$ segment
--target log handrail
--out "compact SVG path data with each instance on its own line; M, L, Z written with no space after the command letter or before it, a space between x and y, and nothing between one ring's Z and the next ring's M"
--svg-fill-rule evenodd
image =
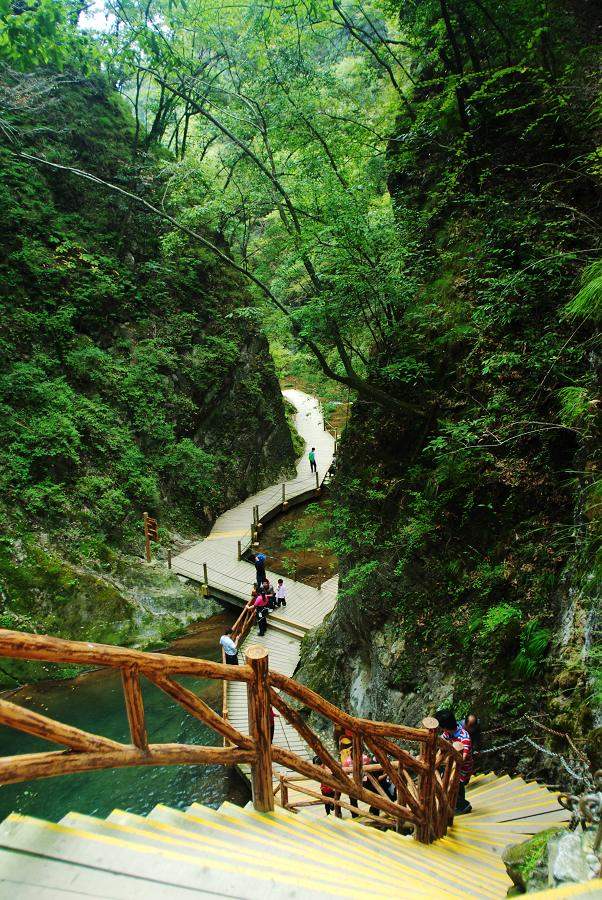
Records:
M138 666L140 673L155 672L162 674L195 676L200 678L250 682L253 678L251 668L245 665L236 667L206 660L160 653L151 653L113 645L69 640L50 636L0 629L0 657L17 658L58 663L69 663L97 668L104 667L120 669L124 666Z
M438 721L426 718L421 729L351 716L307 687L268 668L267 650L258 644L247 647L247 661L236 666L216 662L0 629L0 657L119 669L131 743L122 743L66 725L0 697L0 724L40 737L68 749L0 757L0 783L11 783L83 771L143 765L251 764L254 806L263 812L274 807L272 764L280 764L298 775L280 781L281 798L287 799L289 786L298 776L329 785L337 794L336 810L351 808L351 800L362 802L383 812L389 824L413 823L416 837L426 843L443 835L452 819L459 783L461 751L437 736ZM147 730L140 678L144 677L223 739L223 746L204 746L172 743L153 744ZM297 703L350 735L354 752L351 764L345 766L308 724ZM324 764L317 765L289 749L271 745L269 713L272 704ZM228 719L227 684L234 681L246 683L249 715L248 734L239 731ZM194 691L176 681L182 675L222 681L222 716L210 707ZM234 633L240 645L256 618L256 610L245 606L235 624ZM376 775L386 774L395 788L394 800L382 787ZM419 752L415 756L396 742L411 742ZM363 764L364 747L376 763ZM287 694L296 703L290 705L281 694ZM301 792L320 798L306 788ZM347 795L350 803L340 800L341 795Z

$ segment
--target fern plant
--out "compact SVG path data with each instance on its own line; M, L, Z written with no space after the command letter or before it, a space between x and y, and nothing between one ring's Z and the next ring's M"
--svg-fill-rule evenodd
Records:
M551 633L548 628L543 627L537 618L527 622L521 632L520 639L520 649L512 664L513 671L520 676L526 678L533 676L546 654L551 638Z

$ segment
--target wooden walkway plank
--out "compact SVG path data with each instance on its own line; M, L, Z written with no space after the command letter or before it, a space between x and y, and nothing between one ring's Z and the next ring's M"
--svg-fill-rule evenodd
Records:
M253 518L253 507L259 503L260 512L273 509L280 505L282 497L282 483L266 488L247 498L239 505L223 513L216 521L209 535L173 558L172 571L202 584L206 565L210 591L226 596L241 605L249 596L255 577L254 565L238 558L238 541L246 537L248 544L250 524ZM295 477L285 482L286 496L290 498L301 495L311 487L315 476L311 475L307 453L315 446L320 482L332 463L334 451L334 437L324 429L322 416L316 399L301 391L290 389L282 393L296 408L295 425L305 442L304 452L297 464ZM338 580L336 576L325 583L322 591L286 577L287 607L271 612L271 620L306 630L320 623L336 602ZM275 583L279 575L268 568L267 574L271 582Z
M245 499L242 503L219 516L208 536L173 558L171 570L194 581L203 582L205 565L210 590L241 607L248 600L255 577L255 568L251 563L238 559L238 540L242 541L243 550L249 543L253 509L258 504L260 517L280 506L282 499L282 483L268 487ZM243 655L250 644L261 644L268 650L270 669L292 677L299 662L301 637L311 628L319 624L335 605L338 591L338 574L324 583L321 590L286 577L287 606L270 612L266 635L260 638L254 626L240 649ZM285 496L291 500L312 490L316 477L309 470L308 451L315 446L320 484L331 464L334 452L334 438L324 427L321 413L316 399L301 391L290 389L282 393L296 407L295 426L305 442L304 452L297 464L295 477L285 482ZM243 733L248 735L246 684L229 682L227 696L230 723ZM274 744L309 758L311 751L293 728L279 716L275 722ZM267 568L268 579L274 584L280 575ZM276 765L275 772L287 771Z

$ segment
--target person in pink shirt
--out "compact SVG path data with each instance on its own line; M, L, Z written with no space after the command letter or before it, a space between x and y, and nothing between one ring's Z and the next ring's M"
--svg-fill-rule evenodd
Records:
M256 615L258 626L258 636L264 636L266 631L269 601L268 596L264 593L259 593L254 602L254 606L256 610Z

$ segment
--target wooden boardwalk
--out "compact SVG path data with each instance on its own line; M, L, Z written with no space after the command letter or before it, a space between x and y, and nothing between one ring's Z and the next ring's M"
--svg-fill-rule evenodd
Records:
M251 496L219 517L209 535L172 559L173 572L203 583L205 564L210 593L241 606L248 600L255 577L254 565L238 558L238 541L242 541L243 551L249 546L253 507L258 504L260 518L279 509L282 503L282 482ZM319 624L335 605L338 587L338 575L317 589L285 577L288 607L270 612L266 634L262 639L254 626L241 647L243 655L248 644L262 644L268 650L270 668L287 675L292 676L299 661L301 639L309 629ZM301 391L290 389L282 393L296 407L295 426L305 442L305 450L298 463L295 477L284 483L286 497L290 499L310 495L315 488L315 476L311 474L307 455L311 447L315 447L320 484L331 464L334 452L334 437L324 429L322 416L317 400ZM230 722L242 732L248 734L246 687L243 683L228 683L228 705ZM307 756L309 751L294 729L278 717L275 724L274 744ZM267 573L271 583L277 582L278 574L270 570L268 558Z

